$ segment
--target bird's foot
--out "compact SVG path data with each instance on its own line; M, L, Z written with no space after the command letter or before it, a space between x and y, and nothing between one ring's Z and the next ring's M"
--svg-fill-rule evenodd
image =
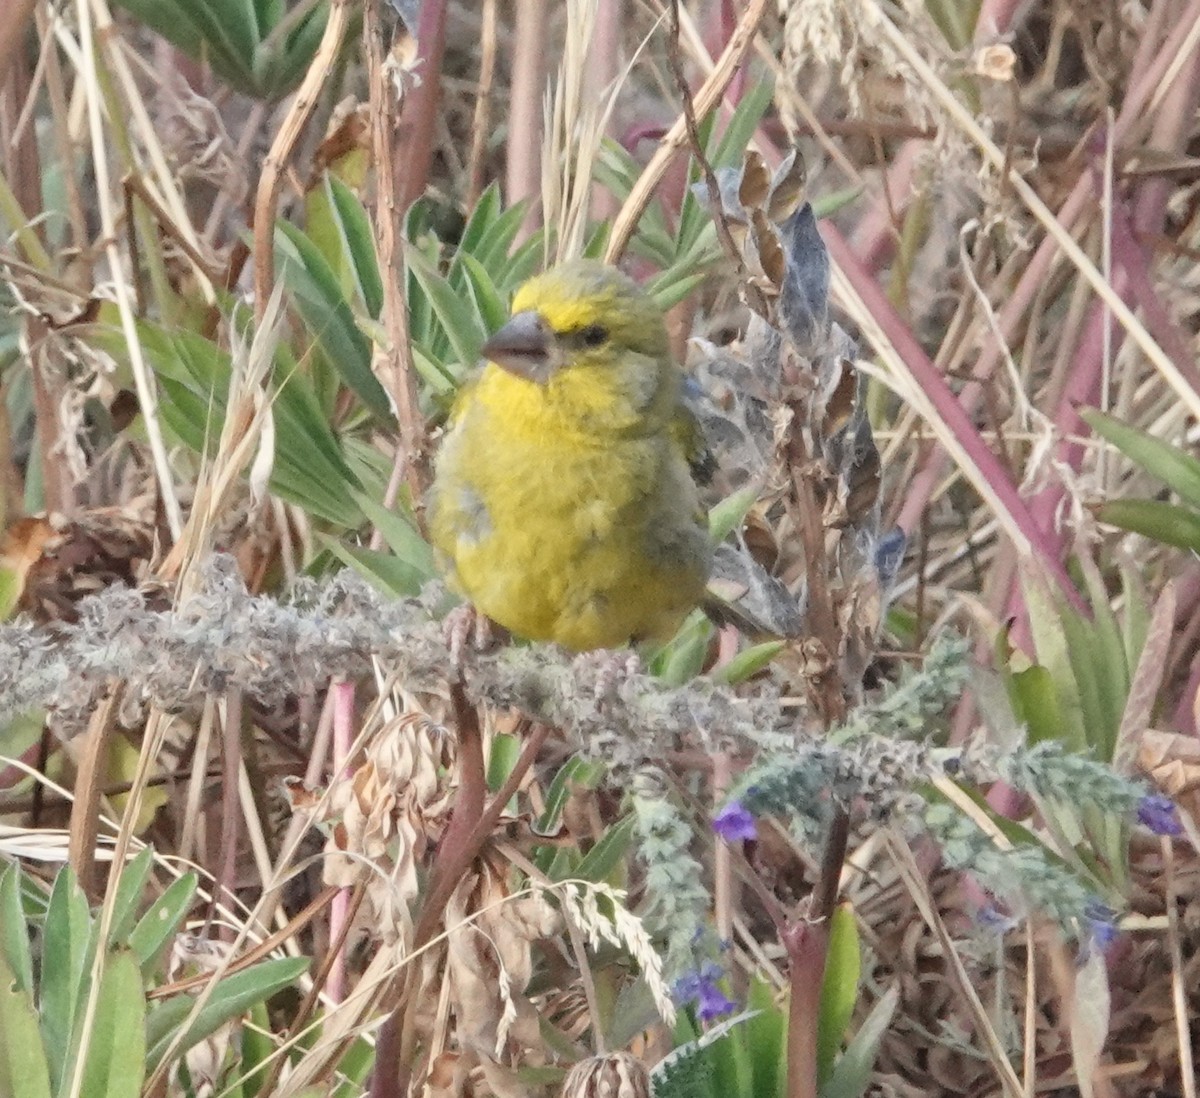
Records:
M468 602L454 608L447 613L442 624L443 639L449 648L451 667L456 676L461 676L464 665L464 655L468 641L475 652L485 651L490 644L492 636L490 619Z
M610 703L617 699L620 683L643 670L641 661L636 652L627 650L598 649L580 654L573 660L573 672L585 680L592 679L594 700L598 709L603 709Z

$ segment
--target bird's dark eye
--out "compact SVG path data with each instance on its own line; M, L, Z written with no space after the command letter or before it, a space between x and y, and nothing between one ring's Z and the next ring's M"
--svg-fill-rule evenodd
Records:
M609 335L608 330L604 327L597 324L585 326L579 333L579 338L584 346L593 347L597 347L607 342Z

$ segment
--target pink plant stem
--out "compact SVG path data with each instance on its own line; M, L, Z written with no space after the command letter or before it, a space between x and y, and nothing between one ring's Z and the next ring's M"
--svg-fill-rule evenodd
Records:
M818 1031L821 991L824 977L829 940L828 920L817 922L798 921L787 928L782 938L788 957L789 991L787 1098L818 1098Z
M1111 220L1112 247L1114 264L1124 270L1129 279L1133 299L1142 310L1144 322L1155 339L1194 388L1200 389L1200 372L1196 368L1188 343L1188 338L1170 316L1155 288L1145 251L1136 238L1128 207L1123 202L1115 202Z
M892 215L899 216L907 209L913 199L913 181L919 158L929 145L927 141L914 139L905 142L891 163L882 168L881 181L883 192L877 195L854 229L851 238L855 252L867 269L877 273L893 258L899 233Z
M517 0L513 44L505 190L506 205L529 199L530 206L522 227L522 236L528 236L539 223L540 215L534 203L540 193L542 116L541 98L546 69L545 29L547 19L546 0Z
M333 772L337 779L348 775L347 764L353 739L353 722L355 702L355 687L353 682L338 680L332 685L333 699ZM330 967L326 988L329 1000L336 1003L344 1000L347 984L347 963L344 941ZM330 919L330 942L334 943L343 938L342 930L349 916L351 889L342 886L332 900Z
M1163 20L1151 19L1139 47L1131 83L1113 129L1113 140L1119 148L1143 120L1143 109L1164 78L1171 62L1184 45L1193 24L1200 16L1200 0L1192 0L1183 18L1173 23L1166 39L1158 50L1155 30ZM1049 236L1043 238L1029 264L998 314L999 327L1006 340L1010 340L1049 276L1051 266L1058 258L1058 244ZM940 448L932 447L926 461L912 479L896 522L907 531L914 531L936 487L944 477L947 458ZM965 385L959 398L968 413L974 413L985 391L980 383L990 378L1001 359L1002 348L995 340L988 340L984 345L973 373L973 381ZM1081 212L1094 206L1094 188L1090 173L1083 172L1059 211L1057 220L1070 232ZM1156 10L1167 1L1161 0Z

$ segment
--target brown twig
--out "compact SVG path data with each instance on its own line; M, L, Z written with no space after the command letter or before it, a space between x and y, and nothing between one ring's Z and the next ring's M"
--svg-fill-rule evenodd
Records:
M258 323L262 323L274 284L273 236L282 178L299 137L314 111L319 93L335 61L349 23L351 0L331 0L330 10L322 39L286 117L263 163L255 200L253 228L255 267L255 313Z
M635 184L614 221L605 256L605 262L616 263L623 254L642 214L675 155L688 143L687 120L681 115L666 134ZM695 115L704 116L715 107L751 48L767 7L766 0L748 0L746 11L713 70L694 98Z
M124 692L123 686L118 682L110 682L92 713L85 739L75 784L75 798L70 815L68 849L68 859L85 894L92 900L98 895L95 878L95 854L102 783L107 772L109 753L116 731L116 717Z
M393 507L400 483L408 483L414 502L422 498L421 458L425 447L425 426L420 410L415 371L412 360L405 289L406 278L401 245L401 223L406 207L397 191L396 179L389 166L397 162L394 104L384 66L386 53L379 0L369 0L364 9L364 35L371 103L371 141L376 174L375 230L383 285L382 321L388 336L388 379L398 418L399 436L393 471L383 505Z
M680 43L679 0L671 0L668 6L670 34L668 40L667 58L681 99L683 119L692 154L704 178L714 225L718 239L737 271L752 308L761 315L767 315L767 301L759 288L748 280L742 255L734 240L726 217L716 174L707 158L700 138L693 100L682 63Z
M480 69L472 127L472 136L467 175L468 181L466 204L468 209L473 208L482 192L490 129L491 92L494 86L497 49L497 0L483 0L481 16L480 51Z
M418 952L433 940L444 916L444 908L460 881L482 850L510 799L516 794L550 732L548 725L536 724L530 730L519 756L503 785L485 805L486 780L478 715L460 681L452 683L450 693L458 730L459 788L451 818L430 877L429 884L414 931L410 953ZM400 978L397 1006L381 1031L370 1094L374 1098L389 1098L407 1093L414 1060L414 1016L410 1008L420 974L419 966L409 965Z

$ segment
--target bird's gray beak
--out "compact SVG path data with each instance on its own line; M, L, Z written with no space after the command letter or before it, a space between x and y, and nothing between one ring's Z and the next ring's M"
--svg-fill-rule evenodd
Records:
M517 376L543 385L560 365L555 336L538 312L530 310L516 314L484 343L481 352L483 357Z

